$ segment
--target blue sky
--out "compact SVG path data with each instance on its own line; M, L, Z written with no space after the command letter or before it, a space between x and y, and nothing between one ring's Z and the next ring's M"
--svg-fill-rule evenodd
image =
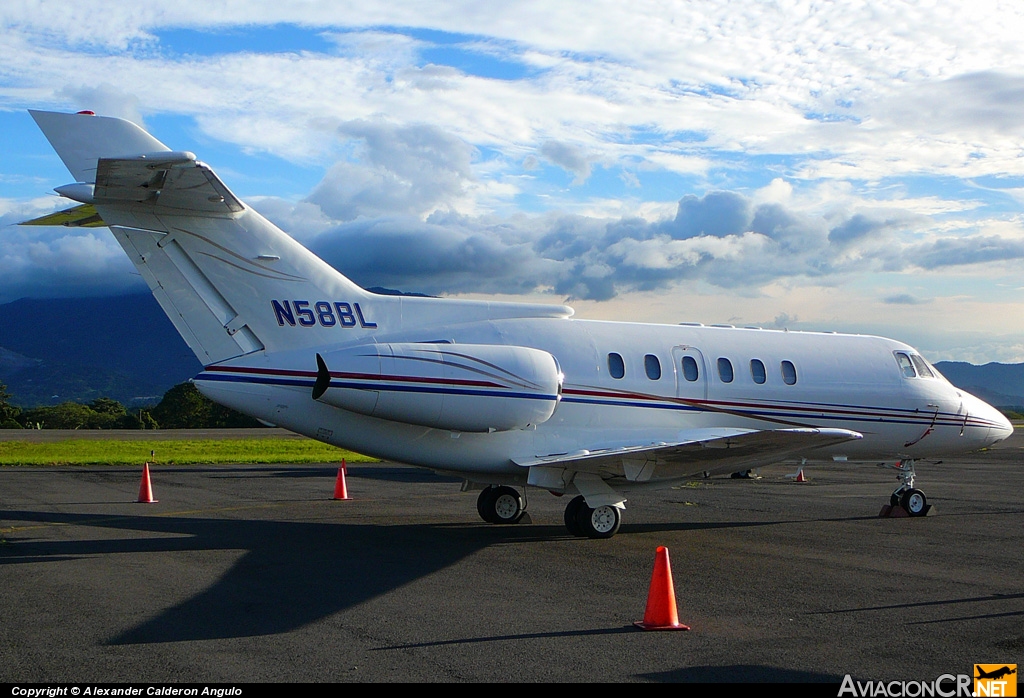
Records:
M170 8L82 0L73 4L11 0L0 7L0 268L0 303L24 296L112 295L142 288L126 258L106 231L18 228L12 224L63 205L51 192L70 178L28 115L26 109L85 110L136 120L173 149L194 150L240 196L359 283L446 295L571 303L582 317L660 322L700 321L879 333L909 341L934 359L1024 361L1024 236L1019 208L1024 192L1024 75L1018 51L1024 9L1012 4L702 2L698 3L522 2L495 7L466 2L177 2Z

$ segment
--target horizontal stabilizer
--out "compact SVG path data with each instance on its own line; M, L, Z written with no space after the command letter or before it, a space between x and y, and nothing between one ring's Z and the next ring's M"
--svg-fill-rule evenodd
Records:
M84 204L19 223L19 225L81 227L104 227L106 224L92 205Z
M685 477L705 472L715 475L766 465L806 454L816 449L862 438L861 434L846 429L802 428L771 430L722 429L695 429L685 433L689 438L677 442L614 447L567 454L558 454L513 460L519 466L561 467L580 472L595 472L603 475L622 476L633 481Z
M103 158L99 160L93 197L96 203L147 202L164 207L186 210L193 213L228 214L241 211L244 207L209 167L195 160L193 155L191 160L186 158L155 161L144 157L119 159Z

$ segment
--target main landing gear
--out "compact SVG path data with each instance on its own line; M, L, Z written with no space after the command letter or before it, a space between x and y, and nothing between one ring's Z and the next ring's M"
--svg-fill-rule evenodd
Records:
M565 509L564 520L568 530L573 536L600 539L610 538L616 534L621 524L621 513L619 508L609 505L605 505L594 508L588 506L584 497L580 495L571 500ZM477 504L478 513L485 522L497 524L515 524L525 516L525 500L517 490L508 486L490 486L483 489L478 497Z
M485 522L497 524L513 524L518 523L525 513L525 503L523 498L515 488L504 486L491 486L482 490L478 498L477 505L478 513Z
M564 518L566 527L573 536L601 539L611 538L619 529L621 522L620 510L616 506L606 505L591 509L587 504L584 497L580 495L571 500L565 509Z
M894 467L897 471L897 476L901 483L891 495L890 504L891 508L900 507L913 517L925 516L931 507L927 502L925 494L921 490L914 488L915 475L914 460L909 459L898 462Z

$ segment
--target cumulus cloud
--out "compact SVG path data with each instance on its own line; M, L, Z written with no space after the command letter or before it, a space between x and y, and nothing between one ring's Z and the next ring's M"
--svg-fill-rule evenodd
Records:
M1009 255L1024 256L1024 242L992 235L937 236L925 242L890 241L878 246L870 234L830 236L830 230L870 230L891 227L894 220L911 227L923 225L922 217L910 218L900 211L886 212L877 209L825 216L774 203L759 203L737 192L714 191L700 197L684 196L673 219L649 221L637 218L602 218L565 214L534 216L471 216L439 211L423 220L413 215L356 215L329 223L330 215L312 216L311 201L295 206L293 213L280 202L266 214L287 228L298 220L319 220L319 234L309 240L313 250L362 285L380 285L437 294L466 292L516 294L544 291L576 299L607 300L631 291L667 290L685 281L697 281L724 289L753 291L769 283L801 279L838 279L872 270L905 270L980 263L1002 259Z
M0 303L6 303L22 297L51 298L78 296L100 296L142 291L146 287L119 246L106 229L72 229L57 227L17 227L16 223L48 212L47 208L30 203L10 207L0 215L0 269L4 269L0 281Z
M383 122L357 120L342 124L338 129L339 138L356 140L363 145L357 149L356 162L342 161L334 165L308 198L309 202L318 205L324 213L337 220L349 221L361 216L373 217L387 214L424 215L441 205L451 205L465 194L466 185L474 179L471 163L474 149L463 141L433 126L420 124L400 126Z
M810 249L819 250L826 245L826 235L825 224L820 218L797 211L777 203L765 203L756 207L750 226L752 231L762 234L777 243L781 251L799 254Z
M830 242L839 246L844 246L868 239L881 237L887 232L912 225L914 217L902 212L890 212L888 216L879 216L868 213L857 213L834 226L828 232L828 238Z
M691 194L685 196L680 200L676 216L672 223L665 226L671 236L678 239L683 239L703 235L719 237L740 234L750 229L752 214L750 202L743 196L734 192L710 192L701 198Z
M327 261L363 286L384 286L433 294L468 293L520 294L545 292L568 298L601 301L635 291L668 291L682 283L693 282L749 294L770 283L808 280L830 283L869 271L949 268L1024 258L1024 235L978 233L932 234L910 241L893 238L879 246L868 231L892 226L891 220L920 228L922 221L879 209L822 215L778 203L760 203L738 192L718 191L682 198L674 217L650 221L633 217L605 218L558 213L530 216L462 215L445 206L445 191L422 194L409 162L427 161L429 172L449 171L452 195L457 195L468 156L462 145L417 130L411 133L389 128L373 136L391 135L392 141L365 155L366 168L409 177L397 195L384 189L338 201L328 195L340 169L333 169L307 200L294 203L267 197L253 202L265 215L296 236ZM139 279L112 237L102 230L6 227L0 246L0 260L6 273L0 281L0 300L22 295L107 294L140 287ZM9 207L0 219L2 225L34 216L44 204ZM918 303L910 294L893 294L883 299L888 304ZM350 132L368 133L365 123ZM860 234L831 235L837 229Z
M774 329L785 329L794 326L799 322L799 318L795 315L790 315L784 312L777 315L771 322L761 323L762 326Z
M480 220L459 220L456 216L424 221L411 217L394 216L380 219L362 219L340 225L323 233L311 242L312 250L363 286L382 286L428 292L486 292L522 293L534 290L556 273L555 264L536 255L522 238L522 230L510 236L504 226L492 226Z
M581 184L587 180L591 173L591 159L583 148L572 144L553 140L549 140L543 143L540 149L541 156L550 162L574 174L573 184Z

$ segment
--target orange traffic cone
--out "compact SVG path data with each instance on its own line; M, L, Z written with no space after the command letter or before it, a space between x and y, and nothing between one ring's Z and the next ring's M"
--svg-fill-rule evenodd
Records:
M795 482L802 483L809 482L805 476L804 472L802 468L800 468L795 478Z
M333 500L347 500L351 499L348 495L346 481L347 466L344 458L341 466L338 470L336 481L335 490Z
M159 501L154 499L150 477L149 464L150 463L146 462L144 468L139 491L138 503L156 503Z
M633 624L645 630L690 630L689 626L679 623L676 604L668 551L666 547L661 546L656 549L655 565L651 580L645 613L643 621L638 621Z

